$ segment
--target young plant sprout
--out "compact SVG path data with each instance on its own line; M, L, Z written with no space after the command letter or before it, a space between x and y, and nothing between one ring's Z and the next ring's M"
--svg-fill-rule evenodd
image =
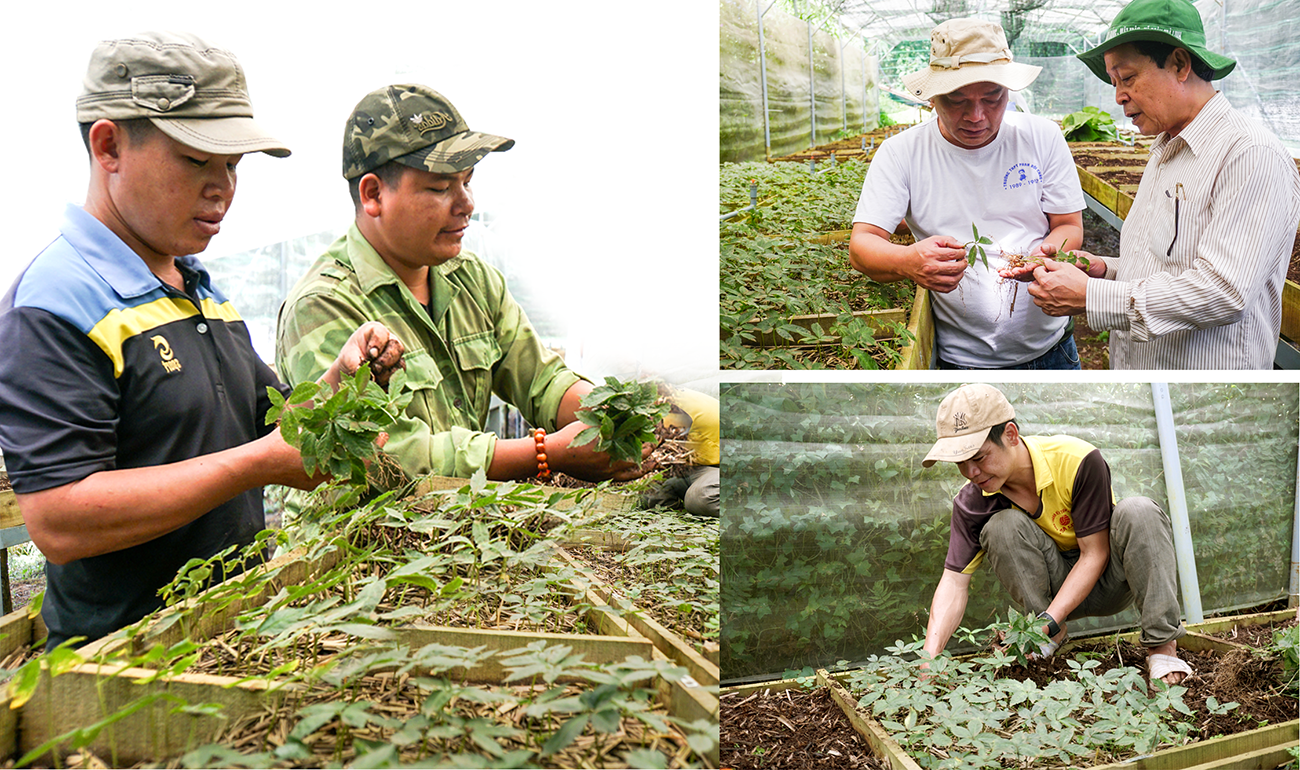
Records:
M976 225L972 222L973 240L969 241L964 244L967 254L968 266L973 266L977 255L981 260L987 270L989 267L987 255L983 246L992 244L992 240L986 236L980 236Z
M574 437L572 444L577 447L597 440L596 451L608 453L614 460L640 461L642 443L655 441L655 427L669 413L670 405L659 395L657 386L652 382L623 382L614 377L606 377L605 384L595 388L581 399L581 406L576 415L581 422L588 426Z
M282 438L301 452L305 470L309 473L324 471L355 486L364 486L367 482L366 461L384 462L374 443L380 432L399 417L414 396L414 392L406 388L405 370L395 371L386 393L371 377L369 363L361 366L353 377L344 377L337 391L330 393L328 386L313 381L299 384L286 400L275 388L267 387L272 409L267 412L266 425L279 422Z

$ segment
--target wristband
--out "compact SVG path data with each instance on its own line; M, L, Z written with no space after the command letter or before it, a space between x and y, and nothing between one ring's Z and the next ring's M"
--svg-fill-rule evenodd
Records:
M1058 623L1046 610L1038 614L1036 618L1048 620L1048 634L1049 638L1053 638L1059 634L1060 629Z
M546 432L543 428L538 428L533 431L538 469L537 477L544 481L549 479L551 474L548 464L545 448L545 440Z

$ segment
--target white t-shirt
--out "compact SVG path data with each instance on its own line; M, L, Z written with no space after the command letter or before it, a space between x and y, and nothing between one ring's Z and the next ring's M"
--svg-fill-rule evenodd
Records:
M1015 366L1040 357L1061 340L1068 318L1047 316L1034 304L1024 283L999 280L996 271L1007 263L1001 252L1029 254L1049 233L1047 214L1073 213L1084 208L1084 198L1073 160L1059 127L1048 119L1024 113L1005 113L997 136L990 144L975 150L958 147L942 137L937 120L926 121L884 141L869 166L854 219L892 232L903 219L918 240L942 234L964 243L972 240L972 223L994 243L985 247L989 263L987 270L978 257L952 293L931 293L937 328L936 342L939 356L951 364L984 368ZM1012 292L1017 294L1012 312Z

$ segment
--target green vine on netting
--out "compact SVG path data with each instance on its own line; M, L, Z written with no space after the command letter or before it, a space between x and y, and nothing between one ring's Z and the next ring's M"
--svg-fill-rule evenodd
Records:
M582 446L596 441L595 451L607 453L616 461L640 462L642 454L642 444L656 441L655 429L672 408L659 394L657 385L651 381L623 381L611 376L581 399L581 408L575 413L580 422L588 426L574 437L572 446Z
M282 438L301 452L306 473L313 474L321 470L358 488L367 484L367 463L380 461L380 454L375 442L384 428L394 423L412 399L414 392L406 388L406 371L398 369L390 380L387 392L372 380L369 364L362 364L352 378L343 377L338 389L318 404L318 397L330 387L320 382L304 382L295 387L287 399L274 388L267 387L272 406L266 417L266 425L279 422Z

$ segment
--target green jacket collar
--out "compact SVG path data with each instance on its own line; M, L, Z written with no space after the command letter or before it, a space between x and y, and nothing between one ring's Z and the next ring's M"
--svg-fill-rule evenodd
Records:
M346 255L356 276L362 292L368 294L388 285L394 285L412 307L419 308L420 304L410 291L362 234L354 221L348 229ZM450 275L464 263L465 257L463 251L461 256L457 256L430 270L430 308L433 319L438 320L444 316L459 291L459 287L449 279Z

